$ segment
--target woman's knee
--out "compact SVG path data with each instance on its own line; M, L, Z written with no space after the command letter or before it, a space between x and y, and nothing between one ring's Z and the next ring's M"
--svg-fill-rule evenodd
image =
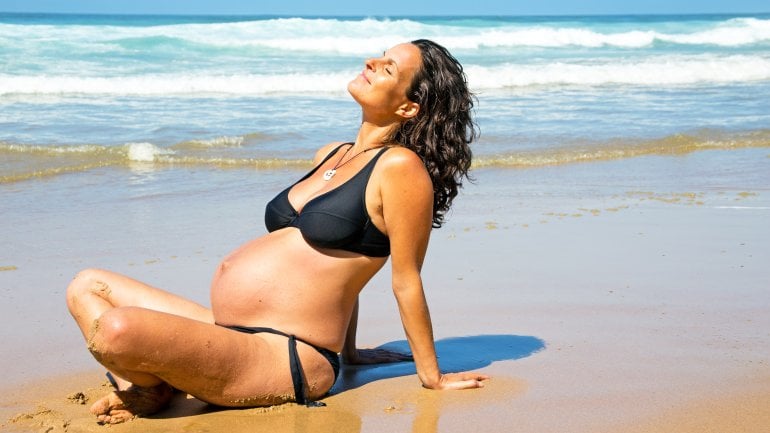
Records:
M89 350L98 358L108 356L117 356L126 355L140 346L142 337L141 327L144 321L141 316L142 309L134 307L122 307L108 310L94 321L87 343Z
M105 272L98 269L85 269L76 275L67 287L66 296L68 307L72 310L83 297L94 295L105 297L109 295L110 289L104 277Z

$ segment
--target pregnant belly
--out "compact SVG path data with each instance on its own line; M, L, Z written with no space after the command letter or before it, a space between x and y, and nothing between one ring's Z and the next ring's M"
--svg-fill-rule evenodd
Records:
M285 251L287 245L270 246L275 243L266 238L260 238L246 244L227 256L218 267L213 279L211 289L212 310L218 323L231 324L241 324L248 323L257 318L264 320L267 314L280 314L285 308L286 294L281 292L290 284L283 276L288 273Z
M229 325L290 326L299 322L310 325L329 325L328 320L339 321L339 326L344 328L358 293L368 280L382 265L384 261L344 252L318 250L308 245L296 229L283 229L249 242L236 250L222 261L213 279L211 293L212 308L216 322Z

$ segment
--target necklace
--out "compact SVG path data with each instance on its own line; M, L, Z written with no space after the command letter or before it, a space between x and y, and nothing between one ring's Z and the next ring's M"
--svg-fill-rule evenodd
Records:
M360 155L371 150L378 149L384 146L377 146L365 149L359 152L354 155L349 159L342 164L342 161L352 148L352 147L347 148L340 159L337 162L332 169L327 170L323 173L323 177L324 181L329 181L336 173L337 169L343 166L351 161Z

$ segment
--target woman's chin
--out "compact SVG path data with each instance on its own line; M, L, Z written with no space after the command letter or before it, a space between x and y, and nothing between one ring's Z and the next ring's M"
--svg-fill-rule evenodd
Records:
M361 102L360 98L361 94L361 90L358 84L354 80L349 83L347 87L348 92L354 100L360 104Z
M348 92L352 95L361 89L355 78L354 80L352 80L347 84L347 88Z

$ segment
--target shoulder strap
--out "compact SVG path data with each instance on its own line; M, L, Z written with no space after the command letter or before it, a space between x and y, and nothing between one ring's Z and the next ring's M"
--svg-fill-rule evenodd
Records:
M380 150L375 154L375 155L367 164L361 171L369 171L366 175L367 180L369 178L374 167L379 158L389 149L390 149L390 146L385 146Z
M345 142L336 147L326 155L322 161L314 168L314 171L321 165L327 161L340 150L343 146L347 145L351 145L354 143L350 142Z
M336 147L328 153L320 163L315 166L306 174L289 187L287 190L306 179L313 175L318 169L320 167L340 150L344 146L354 144L350 142L345 142Z

